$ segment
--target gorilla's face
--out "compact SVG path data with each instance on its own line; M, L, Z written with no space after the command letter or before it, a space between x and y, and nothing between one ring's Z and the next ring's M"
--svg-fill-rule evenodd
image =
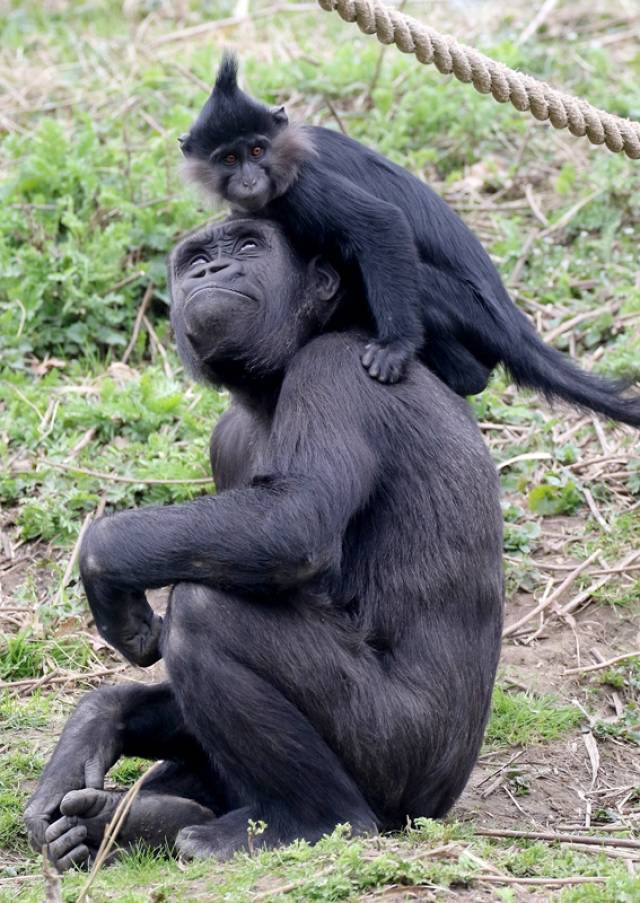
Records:
M269 376L282 372L299 347L322 328L335 308L339 286L337 274L328 264L317 258L307 263L295 254L278 225L264 220L237 219L209 226L188 237L174 249L169 264L172 318L179 353L186 366L197 377L216 383L234 383L243 376Z

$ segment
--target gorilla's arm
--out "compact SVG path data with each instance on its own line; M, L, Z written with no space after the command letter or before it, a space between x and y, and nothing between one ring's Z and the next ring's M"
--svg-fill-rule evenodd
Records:
M186 757L198 761L204 755L193 739L186 731L169 683L148 686L131 684L104 687L85 695L68 721L60 739L25 810L25 818L32 847L42 849L46 828L59 814L60 802L69 791L87 788L102 788L105 774L121 756L140 756L146 758L180 759Z
M154 616L143 591L183 580L255 595L281 593L339 566L342 536L351 517L365 505L376 479L377 461L351 406L339 395L344 382L333 367L324 366L317 374L304 362L314 357L308 346L298 355L293 374L285 379L271 432L271 457L263 475L256 477L250 487L230 490L181 505L126 511L99 521L88 531L81 550L80 567L86 593L100 633L128 659L145 666L159 658L160 619ZM356 352L352 355L348 381L362 376ZM323 371L323 381L331 385L317 385ZM308 384L314 385L314 393L307 392Z

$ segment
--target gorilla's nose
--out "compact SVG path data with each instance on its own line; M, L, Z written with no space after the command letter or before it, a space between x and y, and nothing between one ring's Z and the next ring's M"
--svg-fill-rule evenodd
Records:
M203 279L207 276L215 274L227 268L233 261L220 257L214 260L208 261L203 261L201 265L195 268L189 277L190 281Z
M258 181L255 177L249 177L243 179L242 183L244 188L253 189Z

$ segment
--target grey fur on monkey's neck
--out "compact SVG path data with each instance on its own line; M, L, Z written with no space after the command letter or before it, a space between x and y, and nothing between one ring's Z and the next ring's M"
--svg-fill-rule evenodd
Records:
M285 193L297 179L301 167L305 161L317 155L310 130L300 123L289 123L289 125L277 134L273 140L271 146L272 161L270 168L270 173L274 188L273 200Z
M317 155L310 129L299 123L290 123L277 133L271 142L269 174L273 190L269 200L273 200L285 194L297 179L303 163ZM221 181L216 170L206 158L190 157L183 162L181 172L186 181L194 183L201 188L209 199L219 200L224 198Z

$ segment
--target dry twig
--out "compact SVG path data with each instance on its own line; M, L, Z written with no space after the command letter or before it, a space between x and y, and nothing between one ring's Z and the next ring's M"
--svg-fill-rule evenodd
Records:
M212 478L172 479L136 478L122 476L108 473L55 462L43 458L37 463L56 469L85 475L111 482L116 482L130 484L159 485L186 485L191 484L196 485L212 483Z
M567 669L564 670L563 675L586 673L608 668L617 663L636 657L640 657L640 649L632 652L622 654L601 662L592 665Z
M503 632L503 638L511 635L516 632L523 626L554 603L563 594L600 554L600 550L597 550L571 572L560 585L557 589L525 615L514 623L506 627Z

